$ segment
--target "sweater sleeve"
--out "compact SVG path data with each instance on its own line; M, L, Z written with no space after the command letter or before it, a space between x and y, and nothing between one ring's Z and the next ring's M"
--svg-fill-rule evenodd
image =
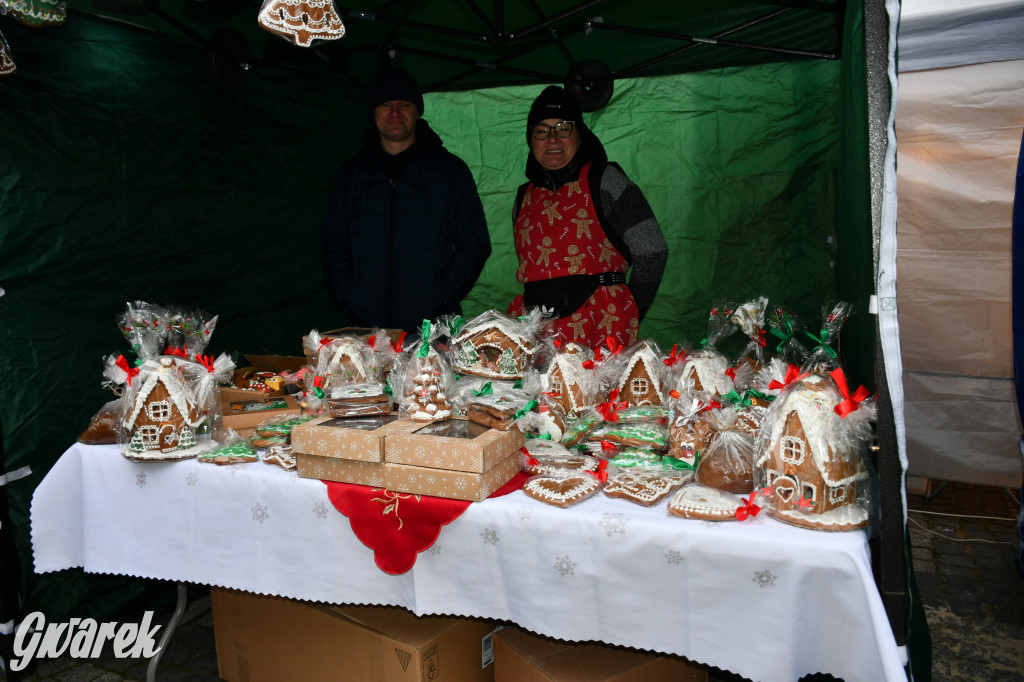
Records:
M602 173L599 190L603 213L610 224L602 226L609 230L613 230L626 245L633 256L629 286L638 305L638 316L641 321L652 304L660 284L668 258L668 246L660 227L649 204L639 188L615 164L609 164Z

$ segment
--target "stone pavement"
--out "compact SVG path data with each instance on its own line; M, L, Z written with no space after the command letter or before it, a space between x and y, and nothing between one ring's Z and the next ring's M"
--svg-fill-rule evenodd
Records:
M993 487L950 483L930 496L908 495L910 535L915 572L932 639L932 681L937 682L1024 682L1024 581L1013 564L1013 537L1017 505L1005 490ZM201 592L193 598L159 665L158 681L165 682L184 680L218 680L215 645L209 597ZM146 661L114 658L108 647L103 658L84 662L71 659L39 660L20 678L31 682L47 680L66 682L115 682L146 679ZM742 678L712 669L710 682L739 682ZM815 676L803 682L830 680L829 676ZM157 620L164 624L169 618L169 612Z

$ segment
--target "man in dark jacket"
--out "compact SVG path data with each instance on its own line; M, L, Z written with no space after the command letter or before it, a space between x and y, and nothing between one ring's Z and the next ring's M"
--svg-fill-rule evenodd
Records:
M392 67L382 72L370 87L368 104L375 126L367 130L365 147L343 165L332 186L321 236L325 272L330 293L336 305L358 326L419 330L423 320L461 311L461 301L473 287L492 249L482 205L470 170L462 160L445 149L441 140L422 118L424 98L410 72Z

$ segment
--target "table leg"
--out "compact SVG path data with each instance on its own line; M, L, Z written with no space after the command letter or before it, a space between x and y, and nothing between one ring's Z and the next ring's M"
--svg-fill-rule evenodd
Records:
M187 587L185 583L178 582L177 585L177 604L174 612L170 620L165 627L164 632L159 641L159 647L157 652L150 660L147 670L146 682L155 682L157 669L168 644L184 613L187 602Z

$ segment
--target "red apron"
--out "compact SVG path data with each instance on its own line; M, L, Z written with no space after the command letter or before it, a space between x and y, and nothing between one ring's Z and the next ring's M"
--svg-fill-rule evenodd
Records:
M516 273L517 280L523 283L573 275L626 272L629 266L623 255L613 247L597 217L588 178L591 165L587 164L581 171L579 179L564 185L554 192L531 184L527 188L515 222L515 243L519 264ZM569 315L550 321L549 327L565 341L583 343L596 350L610 336L625 347L636 341L638 328L637 305L627 285L617 284L599 287L581 307ZM509 304L508 315L517 316L524 314L523 298L520 294Z

